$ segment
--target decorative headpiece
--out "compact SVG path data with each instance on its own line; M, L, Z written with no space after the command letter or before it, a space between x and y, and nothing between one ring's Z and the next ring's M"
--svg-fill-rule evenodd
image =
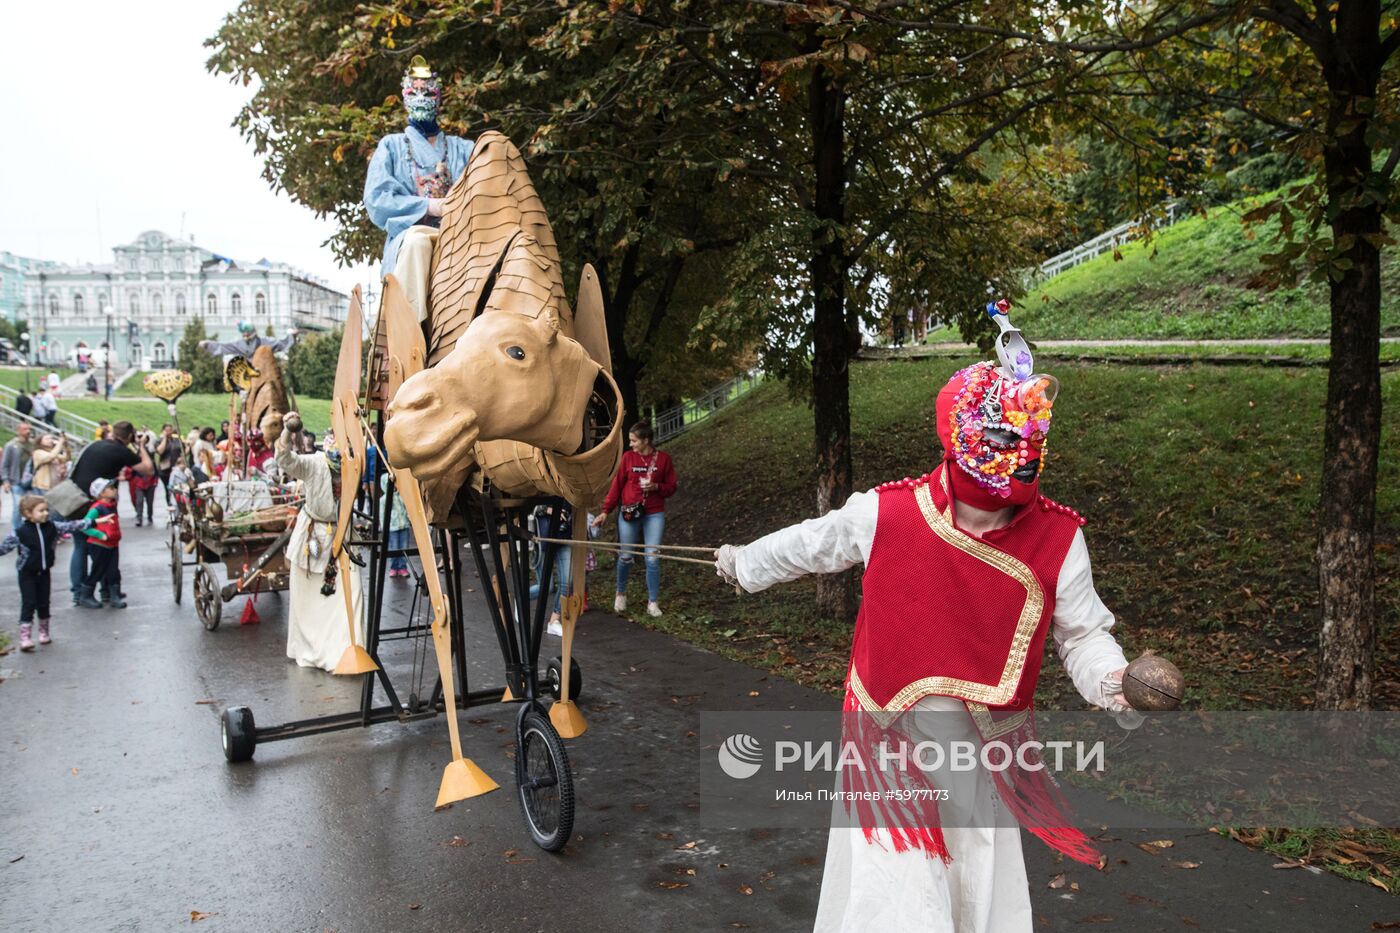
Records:
M1001 366L991 362L979 362L956 373L940 393L937 402L938 433L949 462L956 497L977 508L994 509L1030 503L1036 495L1058 382L1052 375L1033 373L1033 357L1021 334L1009 324L1009 303L1004 300L987 305L987 313L1000 327L996 347Z
M424 57L416 54L402 78L402 97L411 125L426 135L435 135L438 131L437 116L442 94L440 77L432 70Z

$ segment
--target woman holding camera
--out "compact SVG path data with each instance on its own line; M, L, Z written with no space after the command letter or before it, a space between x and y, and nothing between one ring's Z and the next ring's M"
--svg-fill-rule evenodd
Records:
M659 604L660 562L655 547L662 543L665 521L665 500L677 491L677 479L670 455L653 447L654 434L649 423L640 420L629 431L629 450L624 452L601 511L593 521L594 527L601 526L607 515L620 505L619 524L619 540L624 545L644 544L649 616L661 616ZM626 550L618 557L615 611L620 613L626 610L626 588L635 555L635 547Z

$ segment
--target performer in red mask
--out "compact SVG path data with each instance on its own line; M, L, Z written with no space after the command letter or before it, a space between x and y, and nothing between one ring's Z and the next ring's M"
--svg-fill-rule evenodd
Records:
M719 575L753 593L809 573L834 573L864 563L863 600L855 630L846 688L847 732L854 717L883 723L915 712L936 723L939 741L1000 738L1013 744L1033 737L1031 709L1046 636L1051 635L1073 683L1088 703L1131 717L1120 693L1125 657L1110 632L1115 620L1094 590L1088 553L1078 513L1039 494L1039 481L1058 383L1053 377L1033 373L1031 355L1000 302L987 309L1002 331L997 344L1000 363L978 363L955 374L938 395L935 415L944 458L930 473L856 494L841 508L738 547L726 545L715 554ZM902 929L964 933L1030 933L1032 915L1017 821L1053 848L1081 861L1098 861L1089 839L1064 820L1058 792L1044 771L962 777L952 800L923 822L882 820L868 808L852 814L854 826L832 826L816 930ZM982 820L986 813L1007 813L1017 820Z

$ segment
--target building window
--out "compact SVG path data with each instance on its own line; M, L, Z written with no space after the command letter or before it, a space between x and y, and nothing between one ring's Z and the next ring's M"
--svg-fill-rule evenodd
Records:
M152 352L153 356L152 361L153 365L158 366L170 363L167 356L167 348L164 342L158 341L153 345Z
M48 302L48 311L50 316L57 317L59 314L59 300L57 294L50 294Z
M210 317L217 317L218 309L218 304L216 295L210 292L206 297L206 315Z
M186 315L186 303L184 293L177 293L175 300L175 310L177 315Z
M266 296L260 292L255 295L255 313L259 316L265 316L267 313L267 303Z
M158 293L152 293L151 300L152 314L158 316L163 313L163 301L162 296Z
M84 298L83 294L79 292L75 292L73 298L73 309L76 316L81 317L84 313Z
M129 312L133 315L138 315L140 312L140 302L138 293L132 291L129 295Z
M242 303L241 294L237 292L234 292L231 298L231 312L234 317L238 317L242 311Z

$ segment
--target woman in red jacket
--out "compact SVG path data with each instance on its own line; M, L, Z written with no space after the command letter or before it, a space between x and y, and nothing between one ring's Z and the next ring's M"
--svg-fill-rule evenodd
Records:
M653 432L649 423L640 420L629 431L629 450L623 453L620 465L600 512L593 522L594 527L600 526L611 511L621 505L619 520L619 540L624 546L644 543L649 616L661 616L659 604L660 564L654 548L662 543L665 521L665 500L675 493L677 486L675 470L670 455L653 447ZM635 553L635 548L619 555L614 611L620 613L626 610L626 589Z

